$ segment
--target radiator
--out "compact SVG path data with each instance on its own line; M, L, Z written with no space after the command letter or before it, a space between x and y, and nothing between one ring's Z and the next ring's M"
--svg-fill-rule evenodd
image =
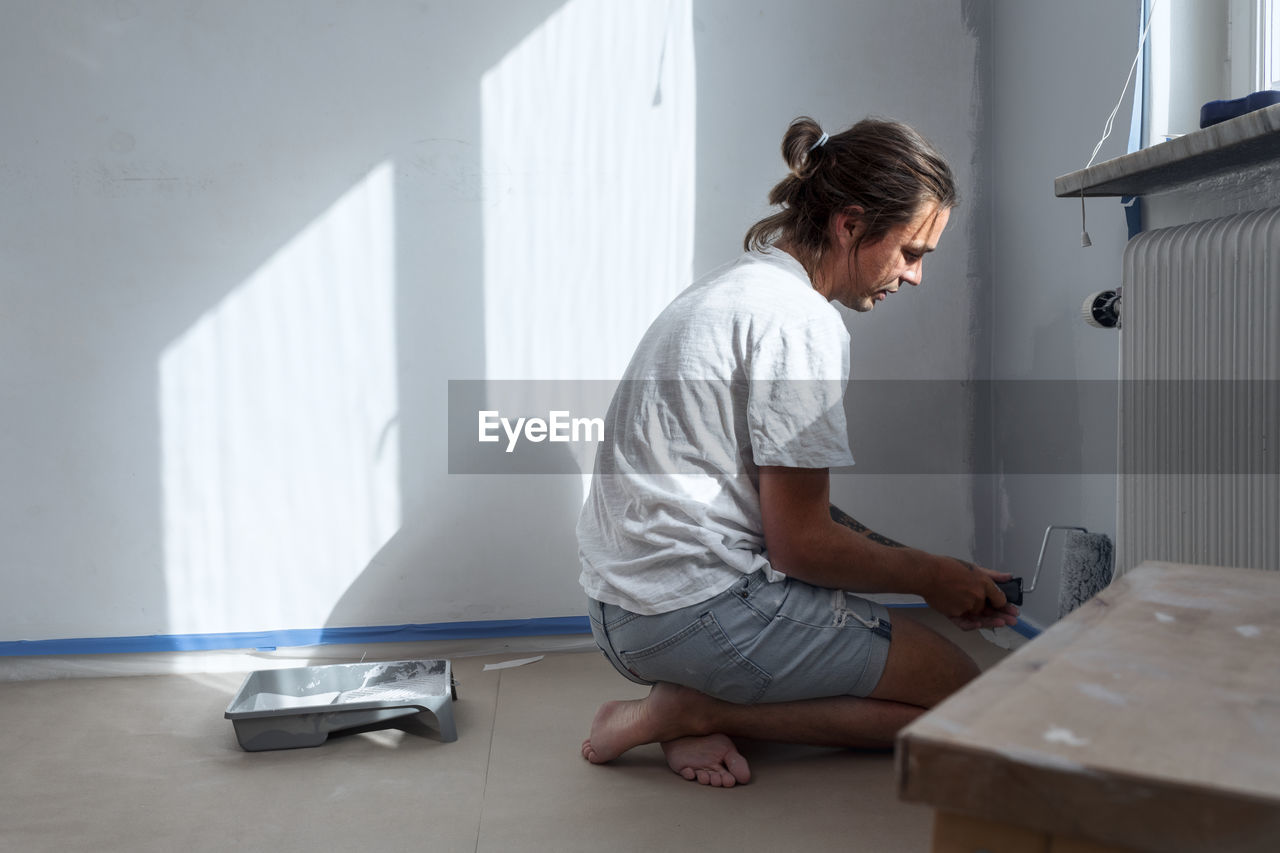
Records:
M1121 346L1121 376L1116 573L1121 573L1148 559L1280 570L1280 288L1280 207L1148 232L1131 239L1124 253Z

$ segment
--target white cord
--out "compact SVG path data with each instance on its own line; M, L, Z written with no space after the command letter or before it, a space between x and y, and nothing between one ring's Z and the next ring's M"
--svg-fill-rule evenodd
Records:
M1104 127L1103 135L1093 150L1092 154L1085 168L1089 168L1093 163L1103 145L1112 132L1115 117L1124 99L1138 62L1142 55L1144 46L1154 18L1154 13L1160 0L1152 0L1151 6L1148 12L1148 19L1139 41L1138 49L1128 73L1119 99L1107 120Z

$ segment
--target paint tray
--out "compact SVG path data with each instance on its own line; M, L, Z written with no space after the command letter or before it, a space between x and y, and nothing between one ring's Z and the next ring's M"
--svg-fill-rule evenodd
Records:
M326 665L251 672L224 714L232 721L239 744L245 751L254 751L311 747L324 743L331 732L368 727L419 714L433 716L441 741L451 742L457 739L450 703L456 698L449 660L416 660Z

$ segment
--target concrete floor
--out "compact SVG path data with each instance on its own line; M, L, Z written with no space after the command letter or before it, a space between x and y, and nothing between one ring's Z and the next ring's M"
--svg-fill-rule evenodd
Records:
M453 708L460 739L444 744L413 725L331 738L318 748L250 753L241 750L223 713L243 680L243 673L87 678L0 683L0 851L291 851L384 850L483 851L819 850L927 851L932 817L928 808L896 801L891 755L767 744L743 744L755 776L749 785L728 789L704 788L670 773L657 746L635 749L607 767L582 761L578 748L600 701L643 695L646 690L619 677L598 652L552 652L536 664L485 672L482 665L526 655L451 658L460 695ZM973 634L963 634L925 611L910 612L962 644L985 668L1006 653ZM442 657L424 645L416 657Z

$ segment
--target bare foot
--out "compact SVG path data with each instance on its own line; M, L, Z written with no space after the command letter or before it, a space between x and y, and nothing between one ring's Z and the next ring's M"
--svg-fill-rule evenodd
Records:
M692 729L687 709L687 697L699 695L685 688L659 682L644 699L606 702L598 710L592 723L589 738L582 743L582 756L589 761L597 764L609 762L631 748L647 743L660 742L698 733Z
M601 764L612 760L630 748L652 741L650 734L652 727L645 712L648 698L644 699L606 702L598 710L593 720L589 737L582 743L582 756L592 763Z
M688 780L715 787L732 787L737 784L746 784L750 779L750 771L746 760L736 749L732 741L726 735L718 733L700 737L686 737L662 743L662 747L670 768Z

